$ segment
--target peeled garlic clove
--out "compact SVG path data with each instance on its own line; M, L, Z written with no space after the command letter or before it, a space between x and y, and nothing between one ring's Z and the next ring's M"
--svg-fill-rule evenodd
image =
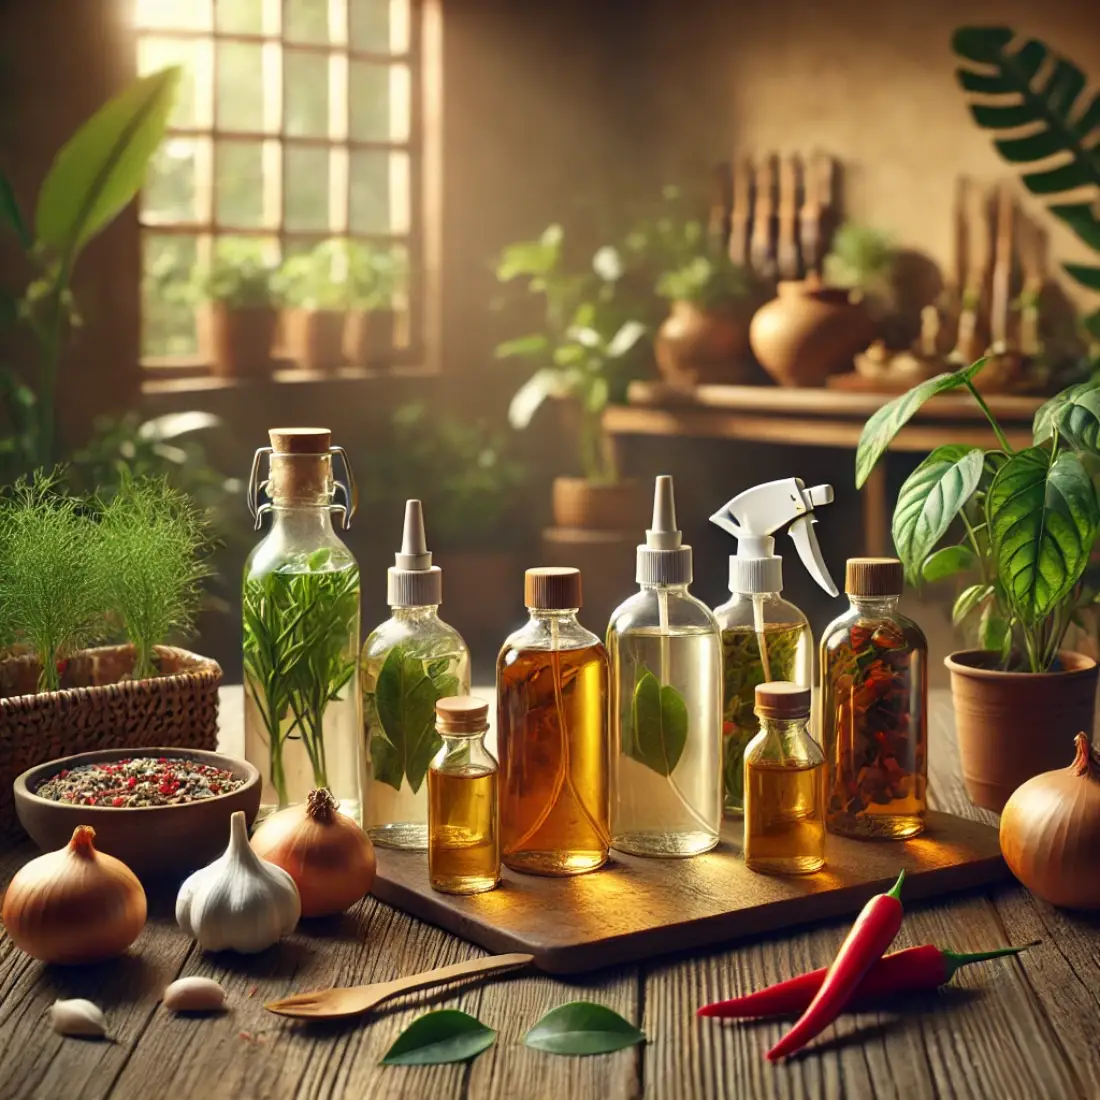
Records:
M56 1000L50 1010L50 1017L53 1030L59 1034L73 1036L102 1037L106 1035L107 1021L102 1011L93 1003L84 999Z
M213 979L196 976L189 976L174 981L164 990L163 1003L166 1008L174 1012L191 1012L216 1011L226 1008L226 993L223 987Z

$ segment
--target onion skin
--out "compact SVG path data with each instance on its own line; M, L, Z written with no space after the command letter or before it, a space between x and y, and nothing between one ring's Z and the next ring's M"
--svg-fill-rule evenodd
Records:
M1073 909L1100 910L1100 758L1091 750L1087 736L1080 732L1075 739L1077 757L1070 767L1047 772L1028 780L1013 793L1002 812L999 835L1002 853L1012 873L1036 896L1054 905Z
M145 925L147 912L146 897L140 882L123 862L94 849L94 829L78 825L67 847L32 859L15 875L3 900L2 919L10 939L29 956L53 964L89 964L120 955L135 941Z
M268 817L257 830L251 841L252 850L262 859L272 863L289 873L299 890L302 917L327 916L342 912L365 896L373 886L376 872L376 859L372 843L363 830L349 817L338 812L331 794L325 789L311 791L306 804L289 807Z

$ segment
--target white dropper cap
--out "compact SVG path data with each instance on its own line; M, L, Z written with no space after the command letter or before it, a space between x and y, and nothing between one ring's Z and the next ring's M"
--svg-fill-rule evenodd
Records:
M691 546L682 545L682 532L677 530L672 477L667 475L656 477L652 526L646 533L646 543L638 546L636 579L639 584L679 585L691 583L693 576Z
M387 601L391 607L409 607L438 606L442 601L442 573L440 567L432 565L432 554L427 548L422 504L420 500L411 499L406 501L401 552L395 554L395 565L388 570Z

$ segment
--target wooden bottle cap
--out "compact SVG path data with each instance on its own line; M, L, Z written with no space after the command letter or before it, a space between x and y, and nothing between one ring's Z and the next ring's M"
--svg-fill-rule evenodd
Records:
M326 455L331 451L331 431L325 428L309 427L270 428L269 436L272 449L277 454Z
M570 567L542 567L529 569L525 573L525 605L531 609L554 610L579 609L582 605L582 594L581 575L578 569Z
M471 696L456 696L439 699L434 706L437 719L437 728L440 733L476 733L484 731L488 726L488 703L479 698Z
M808 717L810 713L811 694L808 688L786 681L775 681L756 685L755 690L755 710L758 716L785 719L794 719Z
M847 559L845 590L848 595L869 597L890 596L900 595L904 588L904 572L902 564L899 559L884 557L880 558L863 557Z

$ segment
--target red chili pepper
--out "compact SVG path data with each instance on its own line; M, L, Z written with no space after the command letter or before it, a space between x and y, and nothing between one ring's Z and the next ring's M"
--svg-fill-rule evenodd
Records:
M1036 945L1038 941L1026 945L976 953L958 953L929 945L913 947L884 956L872 966L856 989L846 1009L850 1010L879 998L895 994L933 990L950 981L959 968L978 962L1018 954ZM767 1017L800 1014L809 1006L829 969L823 967L749 994L704 1006L697 1010L697 1015L704 1017L729 1018Z
M895 937L902 923L903 911L899 896L905 874L903 870L891 890L873 897L867 902L827 971L819 989L803 1014L788 1032L767 1054L768 1061L776 1061L799 1050L835 1020L847 1004L869 970L882 956Z

